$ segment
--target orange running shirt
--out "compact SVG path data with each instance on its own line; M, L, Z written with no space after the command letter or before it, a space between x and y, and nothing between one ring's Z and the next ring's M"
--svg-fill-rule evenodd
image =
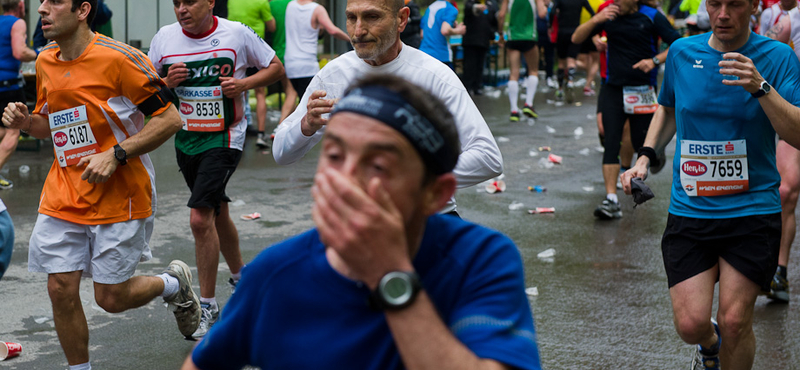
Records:
M91 184L81 179L84 168L75 166L81 157L112 149L115 145L136 134L144 127L145 116L137 107L165 86L146 55L128 45L96 33L93 40L79 58L68 62L59 60L60 50L57 44L52 42L43 49L36 62L37 84L37 103L34 113L48 118L56 157L45 182L40 201L39 212L63 220L86 225L106 224L149 217L154 211L156 202L154 169L148 154L128 159L127 165L119 166L107 182ZM168 104L153 113L156 117L168 108Z

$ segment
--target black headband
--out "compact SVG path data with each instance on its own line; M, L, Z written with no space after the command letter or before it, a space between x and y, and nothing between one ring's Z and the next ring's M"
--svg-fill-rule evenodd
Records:
M378 86L368 86L351 90L347 95L335 104L332 115L342 112L350 112L355 113L373 118L393 128L406 137L419 154L426 166L430 168L437 176L452 171L458 159L458 152L450 149L439 131L429 120L424 117L399 94L389 89Z

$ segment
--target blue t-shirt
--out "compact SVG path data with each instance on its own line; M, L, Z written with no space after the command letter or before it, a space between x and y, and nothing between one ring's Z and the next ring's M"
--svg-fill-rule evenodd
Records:
M452 53L449 45L448 38L441 34L441 30L442 26L445 22L453 26L458 14L458 10L446 0L437 0L428 7L421 21L421 28L423 32L423 37L419 49L440 61L445 62L452 62Z
M245 270L234 294L222 312L220 319L194 350L191 358L200 369L238 369L247 364L264 369L402 369L403 365L383 313L370 308L366 301L370 291L364 284L345 278L330 267L316 229L312 230L264 250ZM541 369L532 314L524 289L524 275L521 257L514 243L502 234L451 216L437 215L429 218L421 247L413 262L424 287L444 322L455 336L479 357L493 359L520 369Z
M673 163L673 182L669 212L679 216L699 218L729 218L768 214L781 212L779 191L780 177L776 167L776 133L757 99L741 87L723 85L719 64L723 54L708 45L711 32L678 40L671 45L666 63L661 92L658 99L661 105L674 108L677 128L676 154ZM718 196L688 196L680 180L681 143L685 140L700 141L728 141L746 139L747 159L749 178L749 190L742 193ZM748 42L737 51L752 60L760 74L785 99L792 105L800 106L800 64L793 52L787 45L751 32Z

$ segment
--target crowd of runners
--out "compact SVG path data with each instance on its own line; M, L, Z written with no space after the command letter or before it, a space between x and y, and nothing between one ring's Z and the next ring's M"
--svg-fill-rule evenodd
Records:
M159 29L146 53L91 30L98 0L42 0L38 8L44 37L52 41L39 50L13 51L16 60L36 60L36 105L32 112L17 94L13 72L4 82L3 136L16 138L19 132L53 141L55 158L42 190L38 217L30 239L28 271L46 273L56 332L71 370L91 370L88 327L79 294L81 278L92 278L96 303L112 314L141 306L160 296L168 304L184 337L201 340L184 365L186 369L242 368L387 368L541 368L532 313L524 291L523 263L515 244L503 234L460 219L454 192L496 177L503 173L503 157L492 133L473 99L483 93L486 57L492 47L505 51L509 120L538 119L536 93L541 92L559 109L571 109L576 93L597 97L597 124L604 153L599 161L605 196L592 215L609 221L623 217L618 196L665 168L672 170L671 202L661 245L677 333L683 341L696 347L692 369L751 369L755 355L754 304L761 293L778 302L789 302L787 267L796 227L795 210L800 190L800 53L791 49L800 42L800 15L796 1L710 0L663 4L653 0L434 0L421 9L413 0L347 0L343 29L333 23L326 8L312 0L173 0L176 22ZM258 147L269 147L278 165L293 164L319 143L321 154L312 192L314 229L265 250L253 261L243 261L225 189L243 154L248 125L256 126ZM148 245L156 211L156 181L149 153L174 136L176 162L191 192L189 226L194 239L199 293L194 293L191 264L175 259L157 276L135 275L137 264L153 257ZM353 49L320 67L317 52L321 33L350 43ZM274 131L269 136L265 86L279 85L287 98ZM224 309L215 298L220 253L231 271L228 284L234 293ZM24 13L23 1L3 1L3 26L17 39L11 28ZM462 36L463 61L458 69L450 42L452 36ZM10 247L1 247L0 278L7 265ZM675 137L675 151L670 167L665 150ZM249 89L254 91L256 110L250 113ZM0 201L3 226L12 223ZM712 317L715 293L719 294L716 317ZM0 53L13 50L9 43L0 45Z

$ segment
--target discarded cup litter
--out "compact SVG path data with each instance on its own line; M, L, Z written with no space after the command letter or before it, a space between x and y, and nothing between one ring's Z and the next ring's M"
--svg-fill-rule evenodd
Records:
M242 215L239 217L243 220L255 220L261 218L261 214L257 212L254 212L254 213L243 215Z
M537 257L540 258L553 258L556 254L556 250L552 248L550 248L537 254Z
M506 190L506 186L505 182L501 180L496 180L498 181L494 181L490 184L486 185L485 189L487 193L491 194L499 192L502 192Z
M231 203L230 206L237 207L238 207L242 206L246 204L243 200L239 199Z
M510 140L509 138L500 136L496 138L496 139L498 143L502 143L509 142Z
M538 161L538 165L542 168L549 169L554 167L556 165L552 162L551 162L546 158L542 158Z
M562 164L563 157L562 159L562 157L551 153L548 157L548 160L553 163L558 164Z
M577 139L584 134L583 128L581 127L579 127L575 129L573 133L576 138Z
M529 215L530 214L537 214L550 213L554 213L556 208L552 207L536 207L538 208L528 210Z
M22 165L19 167L19 171L21 174L25 174L30 172L30 167L27 165Z
M530 296L538 296L539 292L537 287L530 287L525 289L526 294Z
M544 151L550 152L548 151L551 151L551 147L547 146L542 146L537 149L541 152Z
M541 193L546 191L547 190L546 188L539 185L535 185L537 186L529 186L528 189L529 191L534 192Z
M508 206L509 210L516 211L514 210L518 210L524 207L524 204L516 201L514 201Z
M590 154L590 150L589 148L585 148L581 150L580 149L579 154L580 154L584 156L589 156Z
M586 186L582 187L582 190L586 192L592 192L594 191L594 187L592 186Z
M0 341L0 361L15 357L21 354L22 348L21 344L17 343L7 342Z
M551 134L553 134L557 131L555 129L550 126L546 126L546 131Z

